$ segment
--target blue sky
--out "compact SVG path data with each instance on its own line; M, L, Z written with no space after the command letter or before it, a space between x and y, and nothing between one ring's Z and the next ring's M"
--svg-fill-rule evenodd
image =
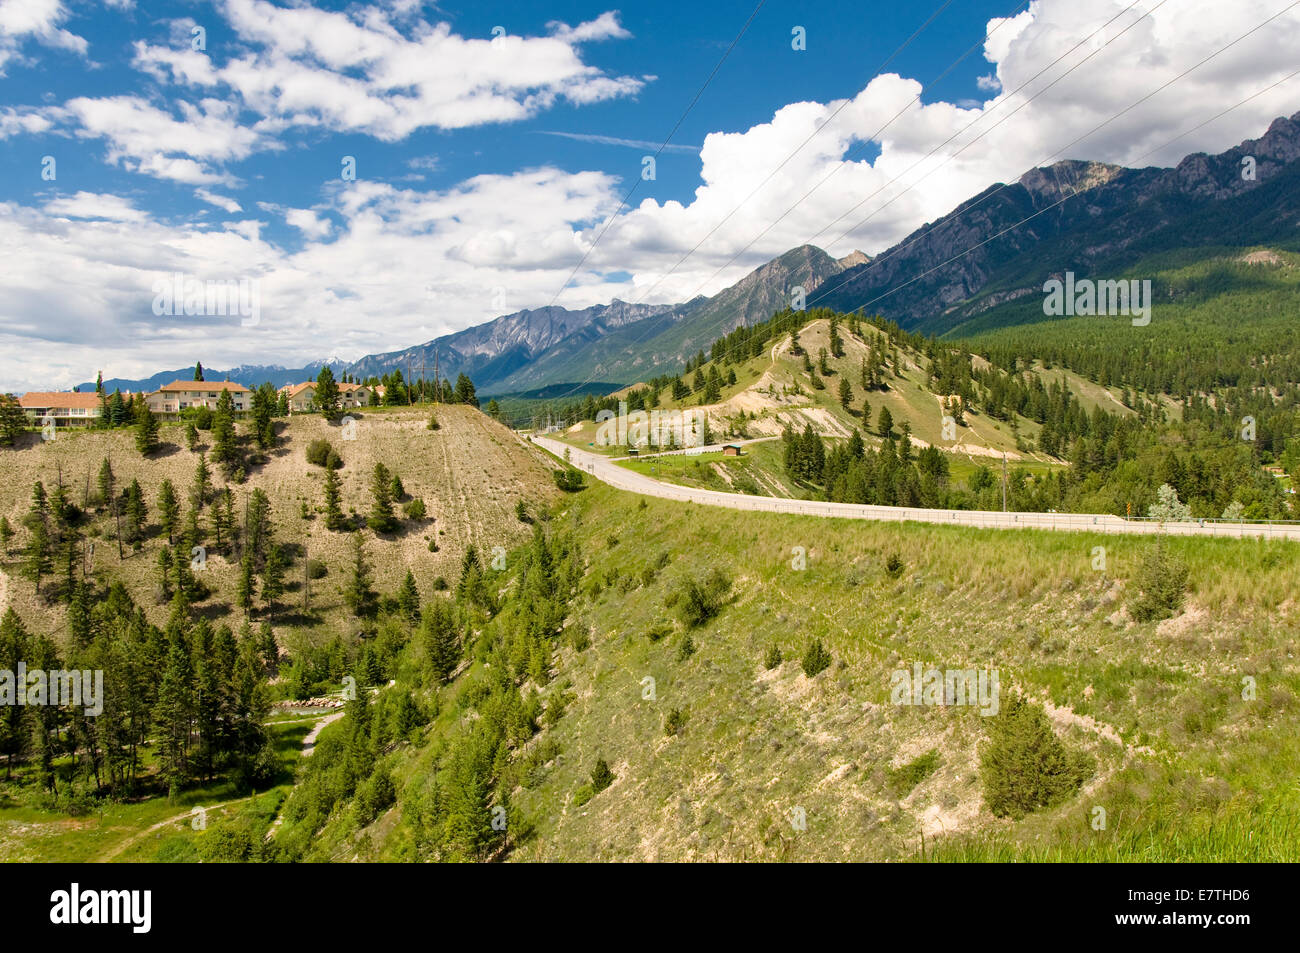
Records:
M1062 157L1164 165L1199 147L1215 152L1263 132L1272 117L1296 111L1296 83L1283 84L1165 149L1163 143L1292 71L1300 20L1292 9L1158 97L1089 134L1128 105L1287 6L1283 0L1244 0L1229 12L1202 0L1042 0L1038 2L798 3L767 0L656 163L654 180L641 179L644 156L654 153L754 9L754 3L477 3L461 7L394 0L348 3L0 0L0 353L0 388L55 388L95 376L134 376L181 364L296 363L410 345L520 308L623 300L674 301L719 290L778 253L809 240L840 256L858 248L874 254L981 189ZM195 281L250 281L258 288L258 321L157 312L155 282L178 272ZM356 158L356 180L340 178L344 156ZM876 69L929 19L880 76ZM796 26L806 33L806 50L791 48ZM631 207L614 214L635 182Z
M709 132L748 130L788 103L803 100L825 102L856 94L899 46L944 5L938 0L927 5L766 2L656 163L656 180L641 180L642 156L655 153L755 8L755 1L708 4L632 4L618 9L618 20L631 37L586 44L581 61L610 75L643 79L638 92L583 107L564 101L527 119L447 130L431 125L390 143L362 134L293 130L281 137L284 152L259 151L224 167L244 182L231 196L303 208L319 200L322 183L338 178L342 155L355 155L362 178L443 188L482 173L508 174L523 165L552 165L574 172L596 168L625 180L625 190L641 179L633 198L688 201L699 182L699 149ZM168 88L133 65L135 43L184 46L194 37L174 22L188 19L205 28L208 56L223 62L242 44L215 3L140 3L120 10L96 4L70 4L62 28L88 39L88 54L28 42L19 51L31 58L7 67L0 106L56 104L83 96L167 98ZM125 195L158 217L212 212L184 183L141 182L140 177L106 161L100 141L70 145L54 134L0 140L0 199L19 200L77 190ZM413 5L408 23L445 21L464 37L491 38L496 27L521 36L546 36L555 21L576 24L593 20L612 7L590 2ZM980 39L986 20L1028 5L953 0L917 40L891 62L891 70L924 79L936 76ZM926 99L982 100L976 79L991 69L977 49L930 92ZM47 153L59 159L57 182L43 185L31 175ZM290 244L301 240L300 232L276 219L265 234ZM317 3L317 9L345 13L361 4ZM806 29L806 50L792 50L794 27Z

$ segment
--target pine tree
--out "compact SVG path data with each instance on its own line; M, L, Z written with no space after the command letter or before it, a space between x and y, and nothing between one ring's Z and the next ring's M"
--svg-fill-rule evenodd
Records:
M137 552L142 547L145 533L148 511L143 490L137 479L133 479L125 492L125 504L123 508L126 514L129 537L128 541Z
M107 506L114 498L116 482L109 458L105 457L102 462L98 477L99 500Z
M397 604L402 614L410 624L414 624L418 619L420 607L420 601L418 589L413 573L408 569L405 577L396 597Z
M184 541L187 552L193 553L195 547L200 547L204 539L204 532L199 512L192 504L187 513Z
M200 452L196 468L193 488L191 496L194 504L200 510L205 506L211 494L210 473L205 454Z
M274 423L276 404L276 393L269 382L265 382L253 392L252 405L253 433L259 449L265 450L273 448L276 444L276 433Z
M214 503L212 513L212 524L215 540L215 546L218 551L224 551L224 546L231 529L230 518L227 514L226 499L230 492L228 487L219 493Z
M0 445L13 446L28 425L29 419L18 401L12 395L0 393Z
M159 761L162 778L168 784L169 800L173 800L189 776L188 751L193 715L193 674L190 656L180 629L173 629L170 637L154 710L154 716L160 739Z
M353 536L353 564L351 578L343 594L344 601L353 615L362 618L373 615L377 606L377 598L371 583L370 568L365 556L363 535L358 532Z
M31 731L27 706L9 705L0 706L0 752L6 756L6 781L10 778L14 763L25 755L31 740ZM16 672L20 662L25 662L29 657L28 647L30 638L21 620L11 606L6 608L0 620L0 667L10 672Z
M250 548L246 548L240 563L240 573L237 588L236 597L237 603L243 611L246 619L251 615L256 594L256 581L254 573L254 565L253 552Z
M471 543L467 548L462 559L461 572L455 591L457 600L474 604L479 604L482 600L484 593L483 587L482 568L480 563L476 546Z
M336 469L327 468L325 472L324 485L326 527L333 532L344 528L344 517L340 506L341 498L340 484Z
M262 598L270 614L274 617L276 601L283 595L285 590L284 583L285 565L282 549L279 545L270 545L262 574Z
M326 364L321 369L318 375L315 390L315 404L317 408L325 418L331 420L338 416L340 401L340 391L331 368Z
M887 437L891 436L893 428L893 420L892 415L887 407L882 407L879 413L877 427L877 432L882 437Z
M137 408L135 416L136 422L136 448L143 456L149 456L157 450L159 445L159 425L156 418L145 403L140 403Z
M180 516L180 506L173 486L170 480L164 479L160 486L158 503L163 526L167 533L168 543L174 545Z
M157 562L159 599L160 603L168 601L172 598L172 591L171 587L173 558L172 551L169 547L163 546L159 551Z
M1013 695L997 715L986 719L988 739L980 748L979 775L988 809L996 816L1017 819L1041 807L1054 805L1073 796L1090 772L1087 756L1080 752L1070 752L1056 736L1047 717L1040 708L1018 695Z
M131 418L119 389L109 398L108 405L109 410L108 419L110 427L119 427L125 425Z
M479 406L479 402L476 396L475 388L470 378L464 372L458 375L455 391L455 398L457 403L468 404L477 408Z
M52 543L49 522L49 510L48 499L42 483L38 482L34 483L31 508L24 522L30 534L24 555L26 575L34 581L36 594L40 595L40 582L42 577L51 571L51 549Z
M841 377L839 385L839 399L842 406L845 410L849 409L852 399L852 387L846 377Z
M486 739L478 734L467 739L454 749L449 770L450 782L447 787L446 836L454 856L468 860L482 860L496 836L491 826L491 761Z
M367 524L377 533L390 532L397 527L397 521L394 516L392 498L393 489L392 485L393 477L382 463L376 463L372 480L371 488L373 499L371 514Z
M239 452L235 431L233 398L230 389L222 389L217 401L216 409L213 416L212 429L213 442L212 455L213 460L220 465L229 476L237 467Z
M430 670L438 684L445 683L457 666L461 655L461 634L452 605L445 598L435 598L423 611L419 632L419 641L423 647Z

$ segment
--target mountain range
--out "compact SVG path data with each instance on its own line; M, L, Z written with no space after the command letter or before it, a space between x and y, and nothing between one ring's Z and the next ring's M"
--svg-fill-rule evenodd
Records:
M525 309L406 349L366 356L355 362L317 361L300 368L250 366L208 371L209 379L231 379L252 387L266 380L276 385L314 378L323 365L364 378L396 370L432 376L435 360L443 378L468 373L482 396L546 390L610 389L679 368L691 356L737 326L765 319L790 305L794 288L803 287L807 306L881 314L909 330L959 336L962 325L1009 301L1041 292L1044 280L1070 269L1078 275L1116 276L1150 254L1178 247L1273 244L1295 247L1300 217L1300 112L1274 121L1264 135L1216 155L1190 154L1173 168L1131 168L1072 159L1032 170L1013 183L995 184L873 258L858 251L838 260L811 244L789 250L717 294L674 305L614 302L573 310L560 307ZM136 380L106 379L107 388L150 389L193 372L187 367Z

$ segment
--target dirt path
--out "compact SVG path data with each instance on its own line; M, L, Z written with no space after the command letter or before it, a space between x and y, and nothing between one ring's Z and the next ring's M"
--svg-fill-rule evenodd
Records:
M316 740L323 729L328 725L343 717L345 711L337 711L318 720L302 741L302 757L309 757L313 753Z
M150 834L158 831L167 826L183 822L194 817L195 807L187 812L168 818L124 839L107 852L98 858L96 862L110 862L131 846ZM254 794L246 797L208 806L195 805L205 812L214 811L250 800L258 795Z
M194 807L189 811L163 820L121 841L106 853L99 857L96 862L109 862L119 856L129 847L151 834L171 825L183 822L194 817ZM345 711L336 711L319 718L302 741L302 757L308 757L313 753L316 740L325 727L343 717ZM251 800L260 794L254 794L245 797L208 806L196 805L207 813ZM272 832L281 824L281 819L278 815L272 827Z

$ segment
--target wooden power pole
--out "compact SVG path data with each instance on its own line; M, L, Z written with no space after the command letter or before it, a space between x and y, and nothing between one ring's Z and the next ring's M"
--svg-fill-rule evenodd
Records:
M1003 512L1007 512L1007 460L1006 453L1004 452L1002 464L1002 490Z

